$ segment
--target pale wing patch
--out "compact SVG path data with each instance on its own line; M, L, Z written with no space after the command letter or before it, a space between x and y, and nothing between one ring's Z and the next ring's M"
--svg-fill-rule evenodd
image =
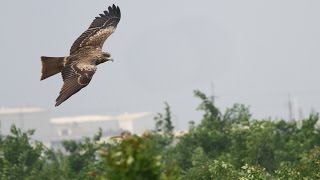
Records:
M87 41L82 42L80 45L80 47L86 46L90 46L90 45L94 46L98 46L102 47L104 42L105 42L105 41L115 30L115 28L113 27L107 27L109 28L102 29L98 31L93 35L89 37ZM85 43L85 45L82 44Z
M89 64L85 63L78 63L76 64L77 68L78 68L82 71L95 71L96 70L96 66L94 65Z
M93 75L93 73L92 74L87 72L94 72L96 71L96 66L92 65L90 65L83 63L80 63L76 64L77 68L81 71L79 72L80 71L75 71L75 73L79 76L78 79L78 84L82 85L86 85L88 84L87 79L91 79Z
M56 100L56 106L60 105L60 104L85 87L89 84L97 68L93 65L89 65L84 63L79 63L77 64L72 64L64 67L63 71L62 69L62 74L64 82L63 86L57 99Z
M99 46L101 49L105 41L115 30L119 22L121 17L121 13L119 7L118 7L114 5L109 7L108 6L108 11L104 11L104 14L100 14L100 16L95 18L88 29L79 36L73 44L70 50L70 54L72 54L76 53L79 49L84 47L87 46Z

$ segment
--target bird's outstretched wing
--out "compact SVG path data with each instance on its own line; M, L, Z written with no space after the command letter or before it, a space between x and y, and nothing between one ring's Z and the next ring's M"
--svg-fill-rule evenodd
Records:
M88 29L80 35L80 36L73 44L70 50L70 54L74 53L81 48L87 46L98 46L102 48L103 45L105 41L115 30L119 22L121 17L121 13L119 7L114 5L108 7L108 11L104 11L104 14L100 14L100 16L95 18Z
M96 70L96 66L82 63L73 63L66 66L62 69L62 75L64 83L62 88L60 92L60 94L56 100L56 102L55 106L58 106L63 102L89 84Z

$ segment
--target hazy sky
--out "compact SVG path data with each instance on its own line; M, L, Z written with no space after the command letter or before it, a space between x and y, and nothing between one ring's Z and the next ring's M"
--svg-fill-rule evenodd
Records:
M66 1L32 0L25 1L11 0L1 0L0 5L0 39L1 58L0 62L2 82L0 88L0 106L33 106L47 108L54 116L88 114L112 114L126 112L147 111L158 112L163 110L163 102L167 101L172 107L173 112L180 125L186 125L189 120L198 119L199 115L195 110L199 101L193 97L193 90L198 89L210 95L211 91L211 82L213 82L217 105L222 109L236 103L249 104L254 117L288 117L287 103L289 92L298 105L303 108L305 115L309 113L311 108L320 111L320 86L319 82L320 72L320 24L320 1L316 0L222 0L200 0L196 1L186 0L168 0L154 1L146 0L124 1L88 1L70 0ZM61 75L57 75L40 83L40 56L61 56L68 55L70 47L76 38L87 28L94 18L113 3L120 6L122 18L115 33L107 41L103 49L113 55L115 62L102 64L89 85L57 108L53 106L62 85Z

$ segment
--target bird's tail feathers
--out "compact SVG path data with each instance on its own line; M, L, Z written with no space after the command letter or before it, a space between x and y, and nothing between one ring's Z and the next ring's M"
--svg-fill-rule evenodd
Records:
M41 80L43 80L47 78L60 72L64 66L65 60L66 62L66 57L49 57L43 56L41 57L42 67L42 71Z

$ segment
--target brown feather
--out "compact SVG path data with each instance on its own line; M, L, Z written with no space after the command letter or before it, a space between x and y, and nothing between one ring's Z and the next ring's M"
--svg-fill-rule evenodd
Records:
M70 50L70 54L74 54L75 53L81 48L87 46L99 46L101 49L105 41L115 30L119 22L121 17L121 13L119 7L114 5L108 7L108 11L104 11L104 14L100 14L100 17L96 17L91 24L87 30L81 34L79 38L74 42Z
M50 57L42 56L41 59L42 64L42 68L41 79L39 80L43 80L60 72L61 72L65 58L66 57Z
M57 99L56 100L56 105L54 106L58 106L73 95L89 84L96 70L96 67L92 65L84 66L88 68L84 69L80 69L77 65L79 65L79 63L73 63L73 64L65 66L62 71L62 74L64 82L63 86Z

